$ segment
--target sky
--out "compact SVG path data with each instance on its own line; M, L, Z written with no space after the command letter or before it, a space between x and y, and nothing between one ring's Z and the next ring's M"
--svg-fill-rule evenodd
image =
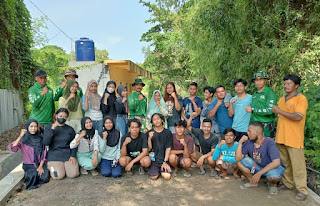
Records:
M141 49L149 44L140 41L141 35L149 30L153 26L144 22L151 17L148 12L148 8L143 6L138 0L92 0L88 1L84 0L23 0L30 13L32 18L39 18L44 15L29 1L31 1L38 7L59 27L69 36L76 41L81 37L86 37L91 39L95 42L95 46L99 49L106 49L109 53L109 58L117 60L130 60L136 63L143 63L145 57ZM63 48L68 53L70 53L71 47L71 40L56 28L52 23L47 21L48 30L43 30L49 40L48 45L56 45Z

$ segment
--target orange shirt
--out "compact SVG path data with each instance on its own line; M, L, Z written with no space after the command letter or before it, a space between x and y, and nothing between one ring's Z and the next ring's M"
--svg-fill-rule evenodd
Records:
M306 97L302 94L298 94L298 95L293 97L285 102L285 97L279 98L278 105L281 110L290 113L302 113L303 117L301 121L297 121L291 120L281 115L279 117L277 126L276 143L285 145L291 147L298 148L304 148L304 133L305 127L306 115L308 104Z

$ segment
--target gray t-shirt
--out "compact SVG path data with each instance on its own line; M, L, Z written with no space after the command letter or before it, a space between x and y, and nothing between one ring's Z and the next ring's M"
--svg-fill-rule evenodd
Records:
M201 148L201 152L202 154L206 154L210 152L212 148L213 150L219 142L219 140L218 135L210 133L210 134L209 138L205 138L202 130L198 128L192 128L191 134L192 132L199 142L200 148Z
M173 97L171 101L172 103L169 107L169 103L167 101L166 104L168 105L169 109L169 112L167 120L168 127L170 126L174 126L174 124L177 120L181 120L181 110L183 106L183 101L181 96L178 96L178 101L181 107L180 111L177 111L175 108L174 100ZM170 107L172 107L172 109L171 111Z

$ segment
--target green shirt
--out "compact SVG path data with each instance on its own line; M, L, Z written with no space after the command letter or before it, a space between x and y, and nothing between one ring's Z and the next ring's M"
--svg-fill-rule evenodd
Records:
M140 94L144 97L141 101L138 99L139 95L137 92L134 92L130 95L129 96L127 101L128 101L129 110L130 114L129 113L129 118L133 118L135 115L140 116L145 116L147 107L147 98L142 94Z
M36 82L34 86L33 86L29 89L28 94L29 100L32 106L32 110L29 119L34 119L38 121L42 126L44 126L52 122L53 120L53 114L55 109L54 105L53 96L53 91L47 84L46 87L48 88L48 92L44 95L42 97L41 93L43 89L43 87L41 86Z
M258 91L254 94L252 96L252 107L253 111L251 117L251 121L270 122L274 121L275 115L272 111L272 107L277 104L277 97L275 93L267 86L266 86L263 91L259 93Z
M65 91L66 87L62 89L61 86L62 85L58 86L54 95L54 101L58 101L61 96L63 96L63 95ZM76 93L82 98L83 94L82 90L79 86L78 90L80 90Z

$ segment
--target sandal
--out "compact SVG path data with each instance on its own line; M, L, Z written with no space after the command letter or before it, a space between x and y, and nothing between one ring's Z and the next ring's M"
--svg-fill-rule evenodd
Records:
M242 189L255 188L259 186L253 186L249 184L251 183L246 183L240 186L241 190Z
M177 171L173 170L172 171L172 176L176 177L177 175Z
M215 179L224 179L226 180L231 179L227 176L225 176L221 174L222 175L217 175L216 174Z
M92 175L93 176L97 176L99 173L94 169L90 171Z
M88 171L81 167L80 172L81 174L86 175L88 174Z
M278 188L270 185L270 182L267 182L267 185L269 189L269 194L273 195L277 195L278 193Z
M198 174L203 175L207 172L203 169L203 170L200 169L198 173Z
M138 169L140 175L144 175L145 173L144 169L141 167L139 167L139 171Z
M189 177L187 178L191 177L191 173L187 171L182 171L182 173L184 177Z
M298 192L295 197L296 200L300 201L304 201L307 197L308 196L300 192Z
M127 175L132 176L133 174L133 170L131 169L130 171L126 171Z
M217 176L218 175L217 171L210 171L210 176L213 177Z
M278 189L285 190L289 190L289 188L284 184L282 184L278 186Z

